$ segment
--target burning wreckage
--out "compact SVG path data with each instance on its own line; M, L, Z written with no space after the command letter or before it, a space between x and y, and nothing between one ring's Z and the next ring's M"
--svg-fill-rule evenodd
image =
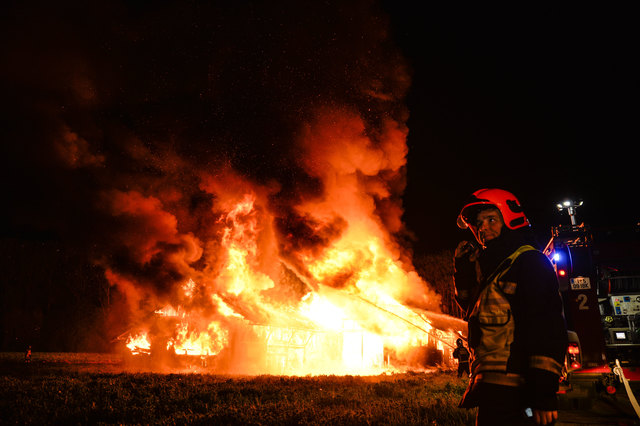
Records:
M309 120L301 124L295 136L297 181L286 182L276 178L262 183L228 165L209 170L198 169L190 186L180 184L185 178L167 179L149 187L105 192L104 202L124 233L114 233L109 240L128 260L121 263L105 261L106 277L123 297L121 341L134 359L145 359L159 367L179 363L207 368L218 373L259 374L371 374L420 368L449 361L455 341L466 327L461 320L441 313L440 297L414 269L411 253L400 244L398 237L406 233L402 219L401 196L406 183L407 126L384 114L376 124L367 122L357 110L343 107L318 109ZM190 163L177 159L171 163L171 169L181 170ZM189 202L194 193L204 201L195 208Z
M205 332L189 331L190 314L169 306L156 311L150 316L149 329L136 333L128 331L117 338L125 344L129 354L148 364L158 362L157 367L186 367L230 373L296 375L319 374L378 374L384 372L415 370L441 365L448 365L463 323L442 314L436 314L426 311L420 312L396 304L395 313L358 297L325 289L333 295L324 299L316 293L307 293L305 307L300 313L290 311L286 322L267 324L248 322L230 332L211 323ZM400 331L400 335L388 337L366 330L357 321L343 317L345 312L328 300L355 304L372 315L386 316L392 328ZM447 331L432 327L434 322L447 326Z
M118 337L131 361L161 369L188 368L219 373L304 375L311 374L378 374L383 372L417 370L451 362L451 354L464 327L463 321L437 312L438 297L414 270L407 271L406 265L375 221L353 220L334 242L314 257L303 250L288 259L274 258L278 266L277 281L267 275L260 256L274 254L269 226L274 221L259 204L257 195L248 193L217 218L221 226L216 272L206 271L197 278L190 278L173 293L174 301L141 316L134 327Z

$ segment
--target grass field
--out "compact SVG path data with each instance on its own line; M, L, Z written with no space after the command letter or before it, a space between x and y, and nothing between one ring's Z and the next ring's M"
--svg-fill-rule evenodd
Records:
M450 372L422 373L370 376L321 376L307 377L261 376L246 377L191 373L159 374L148 372L134 372L115 355L88 354L34 354L31 364L24 363L22 354L0 354L0 407L4 424L175 424L318 425L322 424L341 425L365 424L378 425L462 425L472 423L475 412L456 408L466 383Z
M32 363L26 364L20 353L0 353L0 424L173 424L244 425L472 425L476 411L459 409L457 405L466 385L465 380L457 378L453 372L411 373L370 376L232 376L211 374L199 365L188 366L179 373L154 374L144 362L135 366L116 355L109 354L33 353ZM624 413L617 408L626 396L622 394L605 399L589 398L590 410L561 409L557 426L617 425L628 426L640 424L633 414Z

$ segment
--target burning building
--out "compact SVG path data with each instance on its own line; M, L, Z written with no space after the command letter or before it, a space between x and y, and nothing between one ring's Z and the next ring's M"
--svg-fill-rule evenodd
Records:
M355 115L337 116L332 114L318 120L303 133L310 168L323 182L324 193L293 206L285 218L271 210L269 199L271 189L249 182L236 174L219 175L202 183L221 203L210 214L215 217L216 237L186 252L191 257L181 260L190 274L160 303L165 303L140 330L127 336L129 349L139 352L153 349L149 338L163 336L162 345L179 355L214 357L219 369L226 371L304 374L317 373L372 373L407 365L424 366L425 359L416 359L416 348L430 347L442 351L456 340L452 330L435 330L429 317L438 311L439 298L411 267L410 260L376 213L376 199L390 196L388 180L404 166L406 133L390 122L379 143L366 137L364 123ZM109 270L116 285L121 285L121 277Z
M106 327L121 339L131 353L152 358L201 357L214 371L281 374L338 373L363 374L424 364L423 347L440 354L452 344L460 322L439 313L439 297L416 272L406 243L410 235L402 220L407 160L408 112L403 100L410 84L410 69L393 43L384 13L374 1L360 0L350 2L202 4L188 6L172 1L147 6L122 2L102 2L68 11L49 5L11 24L25 36L8 50L4 72L10 96L20 92L8 118L25 144L20 156L53 178L22 179L26 196L16 206L15 217L26 218L39 209L48 211L43 227L52 229L68 243L86 248L87 256L104 269L111 293L104 303L107 313ZM17 160L14 175L25 175Z

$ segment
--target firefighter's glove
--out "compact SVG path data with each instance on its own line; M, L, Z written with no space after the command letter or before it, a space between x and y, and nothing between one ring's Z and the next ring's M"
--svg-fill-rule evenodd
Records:
M454 281L456 293L456 299L459 305L466 310L466 305L470 295L471 290L477 283L476 267L475 263L479 250L478 248L468 241L461 241L458 245L454 253L454 267L455 265Z
M479 253L479 249L476 245L469 241L461 241L456 248L454 254L456 264L463 260L466 260L470 262L475 262Z

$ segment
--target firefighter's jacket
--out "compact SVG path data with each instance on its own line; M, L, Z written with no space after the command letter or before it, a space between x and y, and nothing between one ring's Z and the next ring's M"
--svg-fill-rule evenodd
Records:
M529 407L544 410L557 410L556 394L567 345L567 338L557 280L552 266L544 254L529 245L521 245L500 262L497 267L483 277L472 264L464 266L457 260L455 279L458 303L467 312L469 348L471 352L471 383L460 406L469 407L478 405L478 391L482 383L520 388Z

